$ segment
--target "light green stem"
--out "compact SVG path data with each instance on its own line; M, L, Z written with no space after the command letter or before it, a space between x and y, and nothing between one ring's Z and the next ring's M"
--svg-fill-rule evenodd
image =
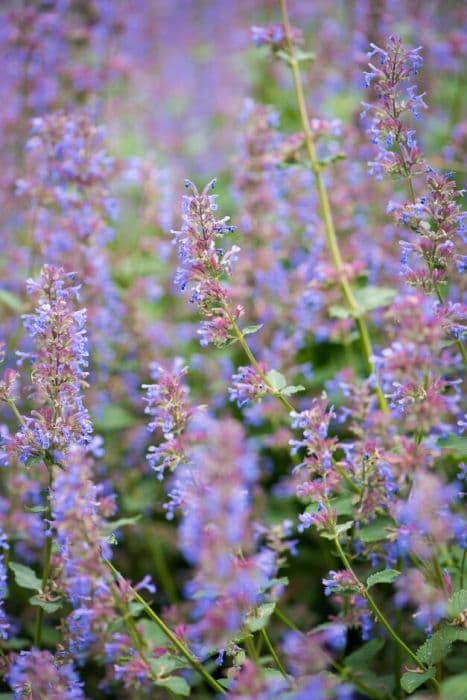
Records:
M204 679L216 692L226 694L225 690L202 665L200 662L176 636L158 615L154 611L132 586L127 586L133 598L141 604L149 618L153 620L161 630L177 649L185 658L196 672L200 674ZM120 573L109 560L103 557L103 561L117 580L123 578Z
M315 178L329 252L336 271L343 296L351 313L355 318L359 333L368 373L375 376L375 389L381 410L385 413L389 412L387 401L377 380L375 373L375 368L372 360L373 350L368 329L360 308L350 283L346 276L344 265L337 237L328 194L322 172L322 167L318 157L308 115L299 63L296 57L291 35L291 29L287 6L287 0L279 0L289 63L291 67L299 114L304 134L304 138L312 172Z
M286 680L289 680L289 677L284 667L281 662L273 645L265 628L261 628L261 634L270 653L278 669L282 675Z

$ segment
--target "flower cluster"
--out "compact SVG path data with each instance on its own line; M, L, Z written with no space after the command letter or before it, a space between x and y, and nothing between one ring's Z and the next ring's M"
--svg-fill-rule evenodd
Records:
M252 41L257 46L268 46L274 51L285 50L287 47L286 37L284 27L282 24L272 24L274 25L258 26L251 26ZM303 42L303 34L300 29L293 27L291 29L291 40L295 46L300 46Z
M147 391L147 395L144 400L146 404L145 413L152 417L147 429L152 432L156 430L161 431L164 439L156 446L150 446L147 457L150 465L158 474L158 478L162 480L166 470L173 471L182 463L187 461L185 444L186 438L185 431L192 416L200 407L196 409L192 407L188 399L189 390L184 380L188 367L183 366L183 360L179 358L174 361L171 371L155 363L151 364L151 376L155 383L150 385L142 385Z
M37 299L35 313L24 315L24 325L35 346L33 351L19 353L21 361L28 360L32 366L31 371L32 393L37 407L30 415L24 417L20 430L12 437L8 446L9 451L16 453L23 462L32 457L42 456L47 451L59 458L62 453L66 452L72 442L85 444L89 441L92 430L88 412L83 403L83 389L86 384L88 356L85 322L86 309L74 310L74 300L78 297L79 287L74 273L66 273L62 268L46 265L42 268L40 280L28 282L28 292Z
M221 346L233 337L234 325L244 312L241 306L230 307L228 290L222 280L225 276L230 274L240 248L235 245L226 251L218 246L225 233L231 233L233 228L228 222L228 216L217 220L214 214L217 208L216 196L209 193L216 185L215 179L208 183L200 193L194 184L187 180L185 184L192 194L184 196L183 211L183 225L181 230L173 232L181 264L177 271L175 279L177 285L183 292L188 286L191 291L190 301L198 307L204 319L199 332L201 345L205 346L211 343Z
M372 141L377 146L377 154L375 160L369 163L370 173L381 179L386 174L407 176L412 175L424 168L424 159L416 140L414 130L408 128L404 121L406 114L411 113L417 119L419 115L419 110L425 108L424 93L417 95L416 87L409 83L418 72L423 62L420 52L422 48L406 49L398 37L391 36L384 49L373 44L368 56L379 59L379 65L369 64L371 70L365 74L365 87L373 86L378 102L374 105L364 103L363 117L370 113L372 118L369 130Z
M83 684L78 678L71 661L63 660L47 651L41 651L34 649L30 651L23 651L13 655L6 676L8 682L14 693L15 700L19 700L25 697L50 698L50 700L84 700Z

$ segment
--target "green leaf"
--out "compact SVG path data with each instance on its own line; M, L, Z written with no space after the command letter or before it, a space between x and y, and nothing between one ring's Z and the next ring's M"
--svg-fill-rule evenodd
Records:
M335 534L340 535L348 530L352 527L354 523L352 519L341 524L337 524L335 527Z
M331 505L333 510L335 510L338 516L345 515L352 515L354 512L353 497L349 495L343 495L331 500Z
M138 621L138 628L142 628L142 635L144 639L150 642L151 646L166 648L168 641L167 637L157 624L150 620L144 618Z
M345 665L354 668L362 666L365 667L371 659L372 659L380 652L384 645L384 640L380 638L374 638L364 644L362 647L345 657Z
M294 394L305 390L305 387L302 385L289 385L282 389L280 393L285 396L289 396Z
M331 318L342 319L346 319L352 317L352 312L346 307L342 305L333 305L328 306L328 313Z
M150 664L152 669L156 674L161 676L169 674L178 669L184 669L190 667L187 661L182 657L169 653L165 653L158 657L151 659ZM164 643L167 644L167 638Z
M452 677L443 682L441 686L441 700L465 700L467 693L467 673L463 673Z
M396 294L398 292L394 289L385 287L379 287L370 285L356 290L354 291L355 297L360 308L363 312L386 306L388 306Z
M24 509L28 512L35 513L42 513L46 511L47 507L43 505L39 505L33 507L25 506L24 505Z
M467 437L463 436L454 435L450 435L442 440L442 438L438 439L437 444L440 448L447 449L461 457L467 457Z
M132 525L139 521L143 515L138 514L134 516L121 518L117 520L108 522L105 525L104 530L104 534L111 533L125 526Z
M294 56L295 54L295 58L298 62L311 61L315 60L316 56L315 52L303 51L299 49L295 49Z
M114 431L126 429L135 425L135 419L133 415L123 407L116 404L111 404L106 406L102 416L95 421L97 429L104 431Z
M437 664L445 658L450 653L452 646L455 641L467 641L467 630L463 628L448 625L444 625L439 629L419 647L416 653L417 657L423 663L427 665Z
M281 373L276 370L272 369L267 372L266 377L269 383L274 391L279 392L286 387L287 383L285 377Z
M267 625L270 618L276 606L276 603L264 603L257 608L251 613L247 616L246 625L250 631L255 632L263 628Z
M456 592L448 602L447 616L451 619L455 618L462 613L467 609L467 589L461 589L460 591Z
M22 312L24 307L20 298L8 291L0 288L0 303L6 306L10 309L16 312Z
M56 611L62 607L61 601L54 602L42 600L39 596L35 595L28 599L31 605L40 607L47 613L52 613Z
M362 542L369 543L386 539L388 535L388 531L387 528L392 524L392 520L387 517L381 517L362 527L359 532L359 537Z
M256 325L251 325L246 327L241 330L243 336L244 336L255 333L263 327L263 324L258 324Z
M400 574L400 572L394 569L386 569L370 575L367 579L367 587L370 588L376 584L385 583L390 583L394 581Z
M184 678L177 676L170 676L164 679L158 679L158 685L167 688L174 693L178 695L185 696L190 696L190 687Z
M404 673L401 678L401 685L404 690L409 693L413 693L416 689L428 680L435 678L435 668L431 666L426 672L422 673L411 671Z
M23 565L19 563L9 562L9 567L13 572L15 576L15 580L17 585L23 588L35 590L39 592L42 588L42 582L36 575L32 568Z

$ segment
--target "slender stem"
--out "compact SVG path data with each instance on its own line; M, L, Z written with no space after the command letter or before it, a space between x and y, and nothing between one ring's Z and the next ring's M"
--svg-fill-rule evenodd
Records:
M401 670L402 662L401 647L396 642L394 645L394 666L393 670L394 674L394 693L397 700L400 700L401 696ZM396 610L396 634L400 637L402 626L402 611L399 606Z
M289 619L281 609L277 606L276 606L274 610L274 612L279 619L288 627L292 630L296 632L300 632L300 630L294 622Z
M246 651L247 651L251 661L253 661L253 663L257 663L258 661L258 653L255 646L253 639L251 636L247 636L245 640L245 645Z
M345 567L353 576L360 585L362 594L367 601L375 616L387 631L389 635L411 659L420 669L426 672L428 669L417 657L415 653L408 647L393 628L381 610L376 603L368 589L360 582L350 562L341 545L337 536L333 540L342 561ZM431 682L438 688L438 682L433 679L429 682Z
M137 591L132 587L128 585L128 589L135 600L140 603L148 616L154 621L176 648L187 660L194 670L198 672L215 691L220 693L225 694L225 690L202 665L200 662L176 636L158 615L154 611ZM103 561L117 580L123 578L120 573L109 560L103 557Z
M350 311L355 318L359 332L368 372L375 376L376 383L375 388L381 410L385 413L389 412L387 401L377 380L372 359L373 351L367 326L349 280L347 279L333 219L329 197L322 173L322 168L317 153L308 115L299 63L295 55L294 47L291 38L291 29L287 6L287 0L279 0L289 63L291 67L300 118L304 134L305 143L310 162L311 169L315 178L325 231L327 244L339 281L344 298Z
M46 533L44 546L43 565L43 570L41 587L42 593L46 590L50 573L53 537L50 531L52 516L52 511L51 498L53 483L53 462L47 457L43 457L48 471L48 483L47 506L44 516L44 523L51 534ZM44 609L41 607L37 607L34 637L34 646L40 647L42 635L42 630L44 615Z
M289 679L288 675L277 654L277 653L272 644L266 629L262 628L261 630L261 634L271 655L272 656L277 667L280 672L285 679Z
M465 566L467 554L467 550L465 549L464 548L462 559L460 570L460 589L461 591L464 587L464 578Z

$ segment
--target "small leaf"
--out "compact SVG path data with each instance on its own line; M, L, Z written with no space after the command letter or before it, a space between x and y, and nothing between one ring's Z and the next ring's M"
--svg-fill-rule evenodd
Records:
M190 696L190 687L184 678L177 676L170 676L164 679L158 679L158 685L167 688L174 693L183 696Z
M169 641L167 637L157 624L145 618L140 619L142 620L138 620L138 628L142 628L142 635L144 639L150 642L151 646L157 647L166 648L169 643Z
M390 304L397 292L395 289L384 287L379 287L370 285L365 287L355 290L355 296L359 306L362 311L367 311L386 306Z
M8 291L4 289L0 289L0 303L7 307L13 311L17 312L21 312L23 309L23 304L20 298Z
M264 603L257 608L251 613L247 616L246 625L250 631L255 632L265 627L268 622L270 617L274 611L276 604L274 603Z
M467 455L467 437L463 436L454 435L450 435L445 438L438 439L437 444L440 447L444 449L448 449L455 454L460 456L462 458Z
M404 690L409 693L413 693L416 689L428 680L435 678L435 668L431 666L426 672L422 673L411 671L404 673L401 678L401 685Z
M387 529L392 523L392 519L385 517L381 517L362 527L359 532L359 539L365 543L370 543L386 539L388 535L388 531Z
M305 390L305 387L302 385L289 385L282 389L280 393L285 396L289 396L294 394Z
M241 330L243 336L256 333L259 330L263 327L263 324L258 324L256 325L251 325L244 328Z
M455 618L462 613L467 609L467 589L461 589L460 591L456 592L448 602L447 616L451 619Z
M341 319L346 319L351 317L352 315L351 311L347 307L340 305L330 305L328 309L329 316L332 318Z
M30 598L29 601L32 605L40 607L47 613L52 613L56 611L62 607L61 601L52 602L50 601L46 601L42 600L39 596L35 595Z
M345 657L345 665L351 666L353 668L362 666L366 667L367 663L377 655L384 646L384 640L380 638L374 638L367 642L359 649Z
M467 673L463 673L452 677L443 682L441 686L441 700L465 700L467 685Z
M267 372L266 376L271 386L274 391L279 392L286 387L287 383L285 377L281 373L276 370L272 369Z
M377 584L382 583L392 583L400 574L400 572L394 569L386 569L370 575L367 579L367 587L369 588Z
M311 61L315 60L316 56L316 54L312 52L307 51L303 51L299 49L295 49L295 58L298 62Z
M189 664L184 658L171 653L165 653L158 657L151 659L150 664L152 669L156 674L161 676L169 674L175 670L189 668Z
M352 519L341 524L337 524L335 527L335 531L336 535L340 535L348 530L352 527L354 523Z
M36 513L42 513L46 511L47 507L43 505L39 505L37 506L30 507L28 506L24 506L24 508L27 512Z
M9 564L9 568L13 571L17 585L23 588L35 590L39 592L42 588L42 582L36 575L32 568L23 565L19 563L11 562Z
M125 517L114 521L110 521L106 523L104 529L104 533L111 533L125 526L132 525L139 521L143 515L139 514L129 517Z

